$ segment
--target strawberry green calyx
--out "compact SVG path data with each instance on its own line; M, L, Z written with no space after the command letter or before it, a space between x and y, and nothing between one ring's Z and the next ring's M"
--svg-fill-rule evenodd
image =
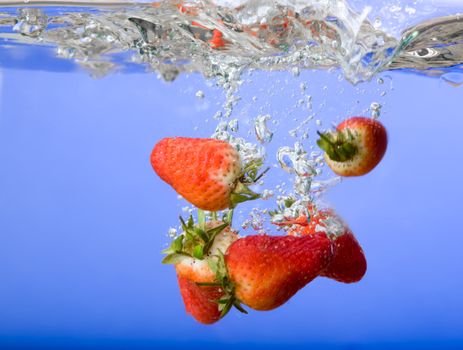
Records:
M341 162L345 162L351 160L358 153L358 149L355 143L355 137L349 129L344 129L346 130L340 131L329 132L325 133L317 132L320 137L317 141L317 145L323 150L324 150L330 159L334 161Z
M210 286L219 287L223 290L224 294L220 299L215 301L219 304L220 318L222 318L234 307L242 313L246 314L248 313L242 306L240 301L236 298L235 293L235 287L234 283L230 280L225 260L223 253L219 250L218 254L213 256L208 259L208 264L210 268L216 277L215 282L209 283L197 283L198 286Z
M251 190L248 186L252 185L261 179L270 168L266 168L262 173L258 173L263 163L262 159L258 159L250 162L245 166L237 182L233 191L230 196L231 208L235 208L239 204L248 201L257 199L261 197L261 195Z
M195 258L201 260L207 257L217 235L229 226L231 222L232 213L228 213L223 216L222 222L211 227L207 227L205 214L202 210L198 210L198 224L195 224L191 214L187 222L180 216L180 220L183 231L183 233L174 239L169 247L161 252L166 255L162 261L165 264L176 264L180 262L182 258L187 257Z
M230 196L231 208L235 208L239 203L242 203L247 201L254 200L260 198L261 195L252 191L249 187L245 185L241 182L238 182Z

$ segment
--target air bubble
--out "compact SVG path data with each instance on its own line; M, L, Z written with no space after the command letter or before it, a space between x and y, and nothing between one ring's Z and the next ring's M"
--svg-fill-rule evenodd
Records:
M172 228L172 227L168 229L168 236L171 238L173 238L177 236L177 230L176 228Z
M382 105L377 102L372 102L370 106L370 109L372 118L377 119L379 118L381 113Z
M271 119L271 115L259 115L256 119L254 125L255 133L258 141L263 144L271 142L271 141L273 137L273 132L272 132L268 129L267 122Z

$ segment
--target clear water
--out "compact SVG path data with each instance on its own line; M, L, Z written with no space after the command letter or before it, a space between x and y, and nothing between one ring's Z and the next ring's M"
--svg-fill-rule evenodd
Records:
M269 346L314 344L321 347L414 347L458 348L463 342L460 316L463 306L456 291L461 290L459 247L459 198L463 195L459 176L462 158L459 146L463 52L463 5L439 1L347 3L341 1L281 2L250 1L238 3L199 2L150 4L61 2L2 2L0 9L0 160L4 167L0 177L0 272L6 287L0 289L0 347L89 347L196 346L211 347L253 343ZM155 142L165 136L218 137L239 145L246 160L262 156L271 169L256 189L265 195L261 201L241 206L234 220L242 234L275 232L266 213L289 195L333 206L350 224L365 249L369 264L368 276L358 285L344 286L320 278L299 293L289 304L271 313L232 314L210 329L196 325L184 312L172 270L160 264L160 253L178 228L177 217L192 210L154 175L147 159ZM364 178L341 180L326 167L315 143L317 130L326 130L350 115L366 115L381 119L388 129L390 140L387 156L375 171Z

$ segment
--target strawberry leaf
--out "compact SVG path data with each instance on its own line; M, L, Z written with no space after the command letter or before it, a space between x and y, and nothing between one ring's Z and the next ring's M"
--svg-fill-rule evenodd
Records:
M219 310L221 310L220 318L222 318L229 312L232 307L234 303L233 298L230 298L226 304L219 304Z
M193 229L194 235L200 237L203 242L208 242L209 238L205 231L198 227L197 227Z
M179 216L179 219L181 223L182 230L185 232L188 230L187 224L185 222L182 216Z
M191 229L192 228L194 227L194 220L192 215L190 215L188 219L187 226L187 227Z
M325 133L317 132L320 137L317 141L317 145L323 150L331 160L339 162L345 162L351 160L358 152L357 146L355 144L356 140L355 135L348 129L342 132L338 131Z
M223 216L222 221L228 223L231 227L233 218L234 211L233 209L229 209Z
M184 236L182 235L180 235L172 241L171 245L167 248L163 250L162 251L163 254L169 254L176 253L182 251L183 247L183 242Z
M171 245L171 249L174 251L181 251L183 247L183 241L184 237L183 235L179 235L176 239L175 238Z
M208 240L207 240L205 245L204 246L204 255L207 255L209 252L214 242L216 236L220 233L227 227L230 225L228 223L224 223L224 224L218 226L214 228L207 231Z
M239 301L235 299L234 303L233 304L234 307L242 313L247 314L248 314L247 310L244 309Z
M203 259L204 255L203 250L203 246L201 245L196 245L193 250L193 257L197 258L198 259Z
M196 282L196 285L205 287L218 286L222 286L222 284L218 282Z
M212 256L211 258L207 259L207 262L209 267L215 276L216 274L217 276L218 269L218 265L216 259L215 260Z
M182 259L186 257L186 254L174 253L166 256L162 261L163 264L178 264Z
M230 195L231 205L232 203L231 208L234 208L237 204L242 203L246 201L253 200L260 198L260 194L258 194L254 192L241 182L240 183L239 181L234 190Z

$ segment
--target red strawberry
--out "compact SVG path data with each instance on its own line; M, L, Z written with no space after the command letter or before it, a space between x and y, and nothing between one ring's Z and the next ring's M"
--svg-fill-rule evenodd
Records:
M380 162L384 155L387 147L387 132L383 125L378 121L370 118L362 117L352 117L339 124L335 132L319 133L320 137L317 143L325 152L325 159L330 168L337 174L341 176L361 176L371 171Z
M184 232L172 242L171 246L164 251L167 255L162 262L174 264L176 271L181 294L187 311L198 321L205 324L210 324L219 320L226 313L218 302L225 298L229 298L227 291L217 280L217 271L212 271L211 266L217 266L216 257L221 252L227 250L231 243L237 239L237 233L230 228L228 222L215 221L205 222L204 217L200 219L199 225L195 225L191 216L187 224L181 219Z
M165 138L156 144L151 155L151 163L155 172L189 202L201 209L211 211L216 211L234 207L237 203L258 198L257 194L248 189L245 185L249 184L256 180L255 176L258 164L250 164L243 169L240 157L236 149L226 142L207 138L179 138ZM254 176L247 176L248 172Z
M205 324L211 324L217 322L221 317L221 312L219 309L219 305L216 301L223 297L223 291L220 287L210 286L199 286L194 282L184 277L177 276L181 294L184 302L186 311L192 315L198 322Z
M361 247L353 234L346 224L331 210L324 210L316 211L313 207L309 207L310 217L309 223L306 216L302 216L297 219L296 224L293 224L296 220L287 221L294 226L288 231L288 235L304 236L316 234L326 234L331 238L333 245L333 257L330 263L319 275L331 278L340 282L349 283L357 282L362 279L366 271L367 267L365 256Z
M278 307L286 302L299 290L314 279L328 264L331 258L331 243L325 234L316 234L303 237L258 235L245 237L237 240L228 248L225 259L230 279L234 285L236 298L251 308L258 310L270 310Z
M367 264L365 256L361 247L352 232L348 228L342 235L335 238L334 241L334 254L331 262L326 269L322 271L320 275L345 283L352 283L360 281L366 273L367 268Z

